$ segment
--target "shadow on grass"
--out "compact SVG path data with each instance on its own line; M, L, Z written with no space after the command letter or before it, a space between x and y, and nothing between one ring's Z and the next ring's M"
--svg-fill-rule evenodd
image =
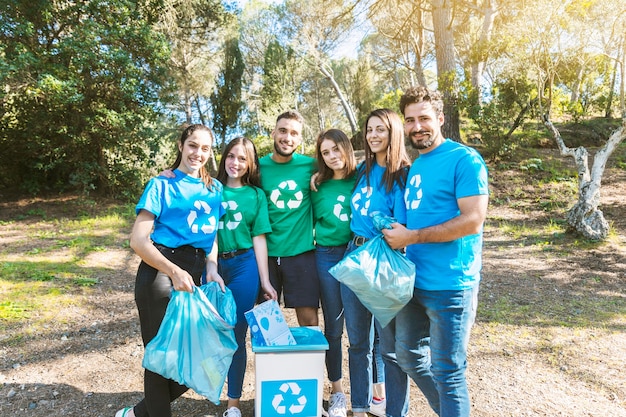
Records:
M529 226L529 222L507 220L506 225L527 232L513 235L498 232L498 221L491 221L485 239L483 279L481 284L480 299L477 321L532 326L599 327L616 331L626 331L626 291L625 282L626 251L603 242L586 241L570 233L544 233L533 218L533 226Z

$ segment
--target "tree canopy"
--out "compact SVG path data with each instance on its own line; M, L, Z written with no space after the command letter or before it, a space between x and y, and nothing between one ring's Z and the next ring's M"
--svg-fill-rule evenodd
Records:
M397 95L410 85L425 84L445 93L446 134L455 140L480 142L484 157L494 160L507 159L521 144L526 123L549 112L552 120L577 120L593 116L622 115L625 107L626 4L619 0L517 1L509 0L402 1L396 0L331 0L266 2L253 0L238 4L217 0L90 0L82 2L6 0L0 8L0 126L1 188L16 187L31 193L72 189L133 195L151 173L165 167L181 126L187 123L203 123L214 129L221 144L242 133L254 139L263 153L267 148L267 136L279 112L295 107L306 117L305 140L310 151L313 139L321 129L336 127L358 137L364 115L379 105L397 109Z

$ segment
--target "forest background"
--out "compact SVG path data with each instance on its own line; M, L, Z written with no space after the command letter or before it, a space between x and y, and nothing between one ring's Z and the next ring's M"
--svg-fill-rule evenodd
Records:
M304 153L311 152L316 134L329 127L341 128L353 137L357 149L362 147L360 136L362 121L370 110L384 106L396 110L400 93L410 85L421 84L440 89L445 94L446 136L478 146L486 160L505 160L521 148L546 146L544 129L536 124L547 114L554 121L578 122L601 116L617 127L624 104L626 29L626 5L621 0L462 0L450 1L342 0L221 2L217 0L92 0L83 2L6 0L0 10L0 190L36 195L46 192L83 192L135 200L147 179L171 162L174 145L184 123L204 123L217 133L216 152L236 134L253 138L262 155L272 151L268 136L279 112L296 107L306 118Z

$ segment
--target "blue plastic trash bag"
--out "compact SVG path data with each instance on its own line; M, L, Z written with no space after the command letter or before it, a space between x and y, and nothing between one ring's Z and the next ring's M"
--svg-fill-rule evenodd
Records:
M236 322L236 306L231 291L226 287L226 292L222 292L218 284L213 282L194 288L193 293L182 291L173 291L163 320L157 334L146 347L142 365L147 369L189 387L215 404L220 405L220 396L237 344L233 330Z
M398 250L393 250L386 242L381 234L369 240L363 245L350 253L328 271L338 280L351 289L363 304L375 317L384 328L409 301L413 295L415 276L415 265ZM388 228L394 222L393 218L374 216L375 226L382 228Z

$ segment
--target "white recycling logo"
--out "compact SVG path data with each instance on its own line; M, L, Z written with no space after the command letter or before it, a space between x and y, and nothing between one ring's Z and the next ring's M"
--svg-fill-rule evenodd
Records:
M232 213L229 217L229 218L224 225L224 221L219 221L219 229L224 229L225 226L229 230L233 230L237 228L242 220L243 216L241 212L237 212L238 204L232 200L228 201L222 202L222 205L227 212Z
M405 191L405 201L407 210L414 210L418 208L421 202L422 196L423 195L421 187L421 176L422 175L418 174L410 178L409 183L412 187L407 187ZM415 199L411 199L409 195L410 191L413 188L418 189L415 193Z
M272 405L275 411L279 414L286 414L288 410L290 414L297 414L303 411L306 405L307 400L305 395L300 395L301 389L299 385L295 382L285 382L280 386L279 391L282 392L275 395L272 400ZM297 397L293 403L288 406L285 403L284 395L289 393L293 396Z
M299 190L293 194L293 199L289 198L286 202L282 197L282 190L293 191L297 190L297 183L293 180L288 180L281 182L278 186L278 188L273 190L270 195L270 199L275 206L280 209L284 209L286 205L290 209L298 208L301 204L303 199L303 192Z
M352 199L352 203L356 210L358 210L362 216L367 216L370 203L370 198L373 192L373 187L367 186L361 188L359 192L355 193L354 197ZM363 203L360 198L364 198L365 200Z
M347 222L349 219L349 217L347 213L343 212L343 206L344 205L340 204L345 202L346 198L344 195L339 195L337 198L337 202L334 206L333 209L333 213L339 220L343 222Z
M216 230L217 222L214 215L207 218L208 224L204 223L200 225L196 223L199 217L199 213L203 213L207 215L211 214L211 208L207 202L201 200L197 200L194 204L195 209L191 209L187 217L187 221L188 225L193 233L198 233L200 229L204 234L208 234L212 233Z

